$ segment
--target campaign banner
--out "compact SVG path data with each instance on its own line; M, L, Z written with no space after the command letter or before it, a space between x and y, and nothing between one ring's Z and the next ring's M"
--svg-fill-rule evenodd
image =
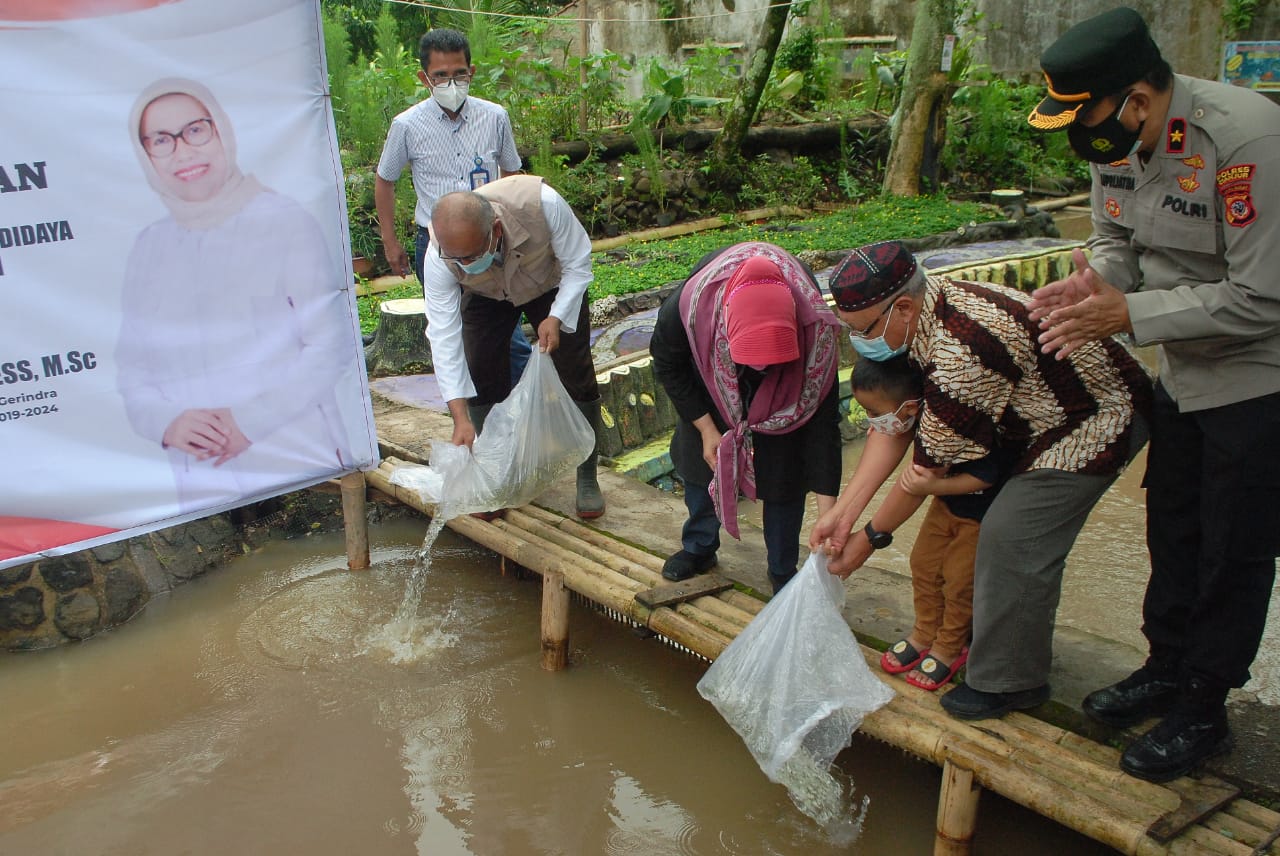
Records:
M376 465L377 449L354 294L341 165L328 92L319 0L0 0L0 451L0 567L96 545L207 515Z
M1221 74L1221 80L1232 85L1244 87L1266 92L1280 92L1280 41L1239 41L1227 42L1224 47Z

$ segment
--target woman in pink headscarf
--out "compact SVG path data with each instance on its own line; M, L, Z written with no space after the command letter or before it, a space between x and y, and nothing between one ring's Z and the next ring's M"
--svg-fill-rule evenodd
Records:
M671 444L672 461L685 486L685 500L689 515L682 530L682 549L666 560L662 576L678 582L715 565L721 523L731 536L738 538L737 503L739 495L762 501L769 580L776 593L795 574L807 493L816 493L819 514L832 507L841 483L840 417L836 377L838 363L837 322L804 264L781 248L763 242L737 244L706 258L660 308L650 346L656 376L680 415Z

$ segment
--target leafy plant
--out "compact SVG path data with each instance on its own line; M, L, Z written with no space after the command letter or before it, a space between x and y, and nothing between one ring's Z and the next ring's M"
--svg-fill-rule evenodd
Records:
M1257 10L1258 0L1228 0L1223 4L1222 19L1225 37L1230 38L1248 30L1252 26Z
M634 132L637 127L656 128L671 124L681 125L685 124L691 112L716 106L729 102L727 98L690 94L686 88L687 80L684 71L673 72L667 69L656 59L652 59L645 75L646 88L653 91L635 113L629 129Z

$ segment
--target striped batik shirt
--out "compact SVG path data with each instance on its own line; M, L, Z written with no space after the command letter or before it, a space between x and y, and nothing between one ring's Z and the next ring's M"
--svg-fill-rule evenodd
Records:
M1037 338L1041 329L1027 314L1028 295L1002 286L929 277L909 358L924 371L925 405L917 434L915 462L932 468L983 458L998 446L1014 463L1013 473L1044 469L1105 475L1119 471L1128 462L1133 413L1149 414L1153 386L1145 367L1115 338L1085 344L1062 359L1042 353Z
M377 169L378 176L394 184L409 165L416 194L415 221L421 227L429 226L431 208L440 197L450 192L475 189L471 174L478 168L486 171L489 182L501 177L500 169L508 173L519 171L521 164L507 111L500 105L469 95L460 108L458 120L451 119L433 99L429 98L397 115L391 125Z

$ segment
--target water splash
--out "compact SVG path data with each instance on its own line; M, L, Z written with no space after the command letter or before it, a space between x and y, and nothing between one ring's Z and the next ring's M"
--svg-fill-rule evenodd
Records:
M450 516L437 510L426 532L422 545L417 551L401 603L388 623L374 631L367 640L367 649L379 649L388 653L393 664L418 661L431 652L452 645L456 635L446 630L455 611L451 606L443 616L429 625L420 616L421 602L431 567L431 550Z

